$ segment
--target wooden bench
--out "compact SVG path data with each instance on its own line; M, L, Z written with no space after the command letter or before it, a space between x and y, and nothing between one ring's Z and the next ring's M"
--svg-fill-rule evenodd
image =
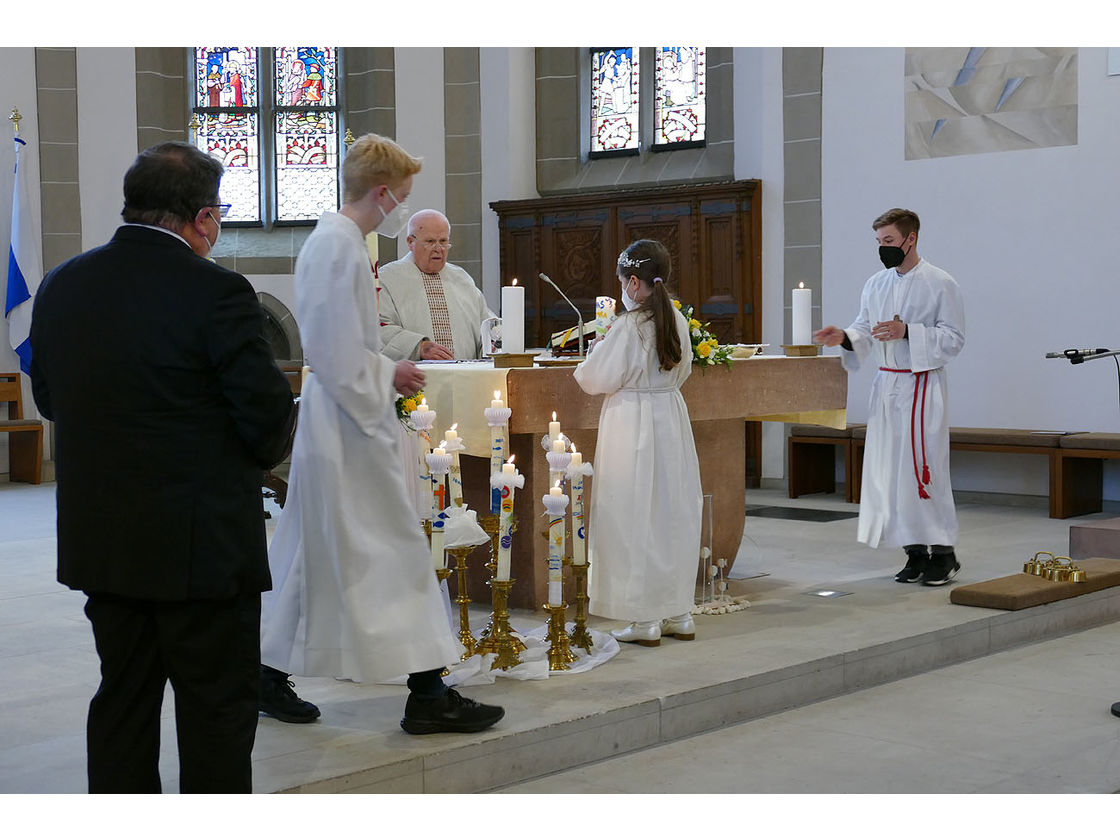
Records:
M1056 461L1051 470L1051 517L1055 516L1053 498L1056 492L1061 498L1061 518L1099 512L1103 509L1103 461L1120 458L1120 434L1110 433L1087 432L1063 436L1060 440Z
M43 423L38 419L24 419L21 380L21 373L0 373L0 404L7 403L7 419L0 419L0 433L8 433L9 449L10 481L41 484L43 445Z
M824 426L799 424L791 427L787 450L788 466L788 488L789 498L797 498L804 494L836 492L835 470L836 450L840 448L844 463L846 501L853 501L853 481L857 480L853 463L852 435L855 430L866 428L861 424L849 424L844 430Z

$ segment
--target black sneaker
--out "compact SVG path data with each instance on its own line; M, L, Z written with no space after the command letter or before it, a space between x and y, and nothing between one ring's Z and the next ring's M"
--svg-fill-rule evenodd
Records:
M262 665L261 674L260 695L258 705L259 711L282 721L290 723L310 723L320 717L321 712L317 706L298 697L294 690L294 685L288 678L288 674Z
M1112 705L1110 709L1111 713L1115 716L1120 717L1120 702L1117 702Z
M924 551L907 551L907 562L903 569L898 572L895 576L896 581L902 583L913 583L918 581L929 564L929 557L928 553Z
M485 730L503 718L505 712L502 707L485 705L464 697L453 689L449 689L443 697L434 699L423 698L410 693L406 703L405 714L400 723L403 730L410 734L428 734L442 732L469 733Z
M947 584L957 575L961 567L953 554L947 555L936 555L931 558L930 565L922 576L921 584L929 586L938 586Z

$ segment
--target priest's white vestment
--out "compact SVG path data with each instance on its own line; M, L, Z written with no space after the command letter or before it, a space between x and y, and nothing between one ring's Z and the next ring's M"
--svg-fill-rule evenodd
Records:
M296 314L307 361L313 371L302 388L287 500L269 549L274 589L262 598L262 662L280 670L305 676L329 676L372 682L458 662L461 648L449 627L427 541L405 488L401 471L393 379L396 362L382 355L374 280L360 228L340 213L325 212L300 252L295 271Z
M948 396L945 365L960 353L966 336L963 300L957 283L948 273L923 260L902 276L893 267L874 274L863 287L858 318L845 330L853 349L840 352L844 369L855 372L866 362L879 367L871 388L861 489L858 540L875 548L881 541L889 545L956 545L958 529L950 479ZM891 320L897 315L907 324L908 338L884 342L871 338L871 330L877 322Z
M379 268L383 352L393 359L419 359L419 345L422 340L433 338L432 320L422 274L411 252L400 259ZM494 316L490 310L481 291L467 272L457 265L445 263L439 274L448 310L456 359L476 359L482 356L481 326L483 321Z
M670 371L659 370L654 324L640 311L620 316L590 354L574 371L575 380L588 394L607 394L601 409L595 459L588 536L591 565L589 580L590 612L600 616L631 621L651 621L691 612L698 568L702 499L699 465L689 415L679 388L690 374L692 353L687 321L675 310L683 360Z

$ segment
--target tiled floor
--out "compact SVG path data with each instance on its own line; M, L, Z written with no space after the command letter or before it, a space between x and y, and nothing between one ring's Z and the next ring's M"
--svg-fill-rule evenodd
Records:
M656 649L625 647L618 657L589 673L525 682L503 680L465 693L506 706L508 716L492 731L478 735L411 738L399 730L403 688L296 678L299 691L324 709L319 723L300 727L262 718L253 759L258 791L450 792L496 790L521 793L608 792L1095 792L1120 790L1120 721L1107 710L1120 692L1120 597L1112 590L1014 614L950 605L948 588L901 586L891 579L903 559L898 550L870 550L854 542L854 519L819 522L750 517L730 586L753 605L740 613L699 617L696 642L666 641ZM54 582L53 486L0 485L0 668L6 698L0 709L0 793L84 791L84 715L97 681L97 662L80 596ZM1036 550L1066 551L1070 521L1049 520L1044 508L960 504L962 584L1015 572ZM829 495L790 500L778 491L749 491L749 504L848 513L857 509ZM168 696L162 766L166 790L175 791L177 770ZM513 622L523 630L543 622L541 615L519 614ZM822 588L850 593L827 600L807 594ZM593 621L601 631L620 622Z

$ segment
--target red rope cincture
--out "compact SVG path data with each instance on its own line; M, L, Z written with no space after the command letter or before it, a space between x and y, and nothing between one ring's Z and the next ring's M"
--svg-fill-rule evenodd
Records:
M923 485L931 484L931 477L926 455L925 436L925 402L929 370L915 373L910 369L896 369L884 367L880 367L880 371L895 373L912 373L915 377L915 383L911 417L911 445L914 470L919 497L923 499L931 498ZM922 458L922 468L919 472L917 460L917 444L915 440L914 430L918 407L918 392L919 380L921 384L921 402L920 431Z

